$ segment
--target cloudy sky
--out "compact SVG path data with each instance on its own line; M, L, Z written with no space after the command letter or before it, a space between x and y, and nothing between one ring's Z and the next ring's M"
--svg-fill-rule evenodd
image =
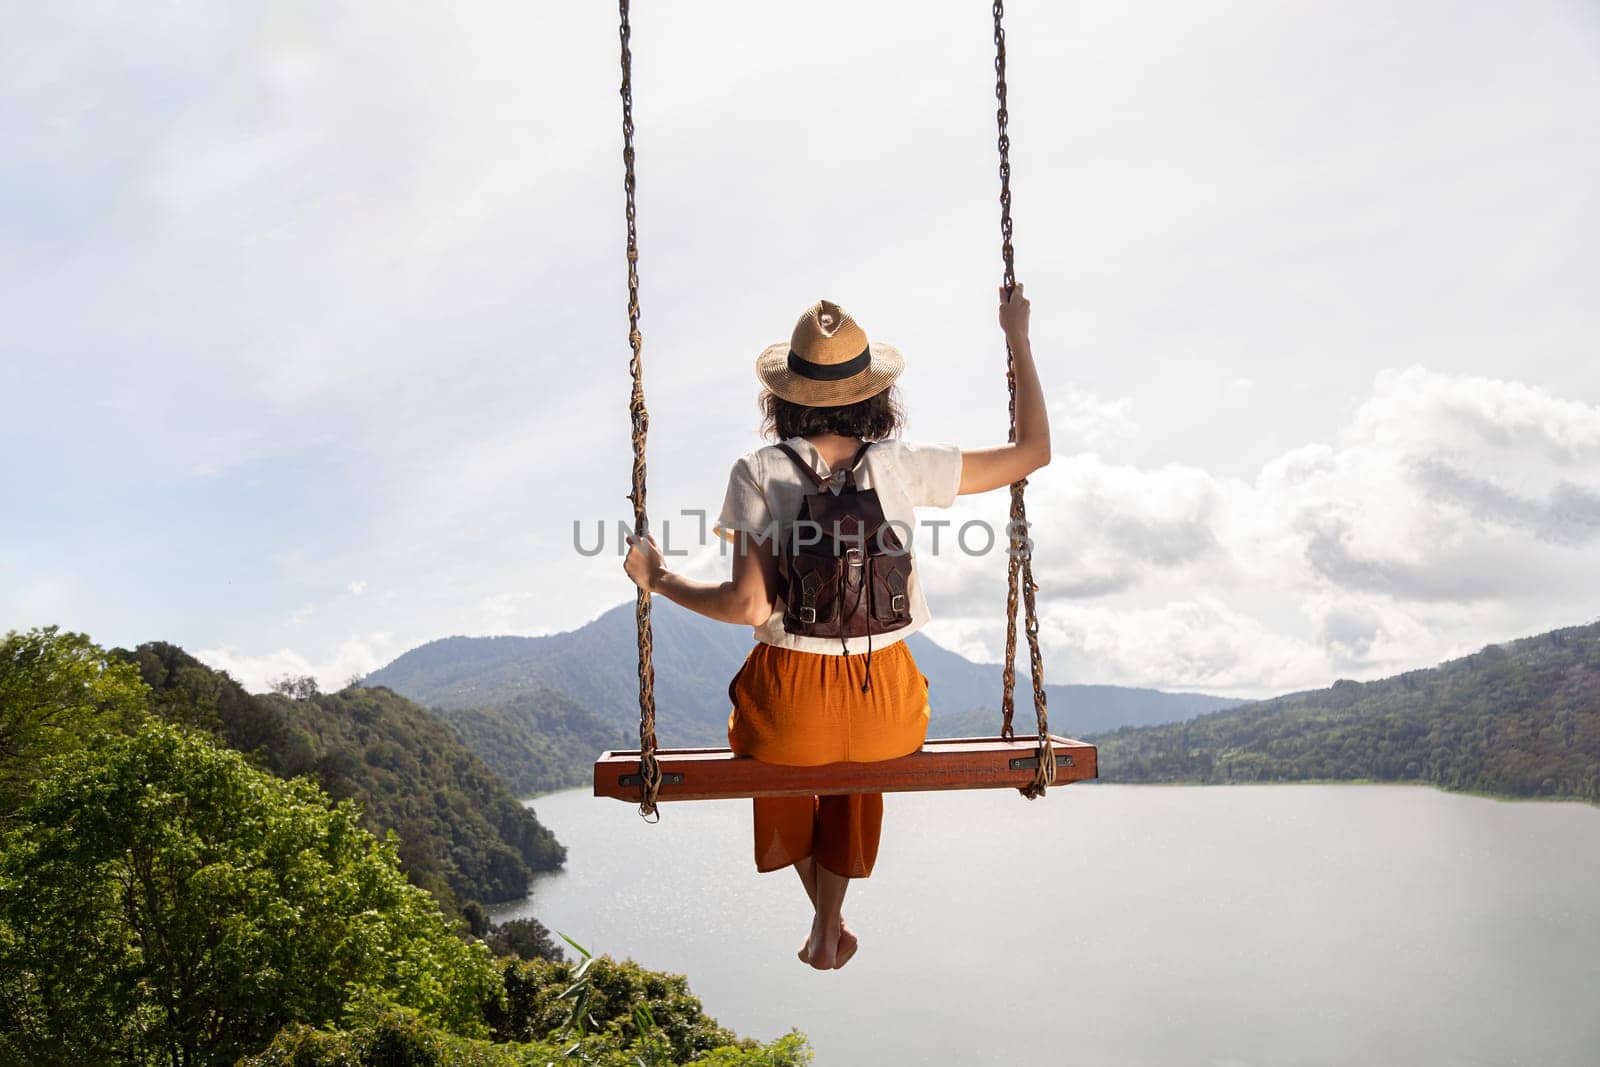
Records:
M437 636L566 630L631 595L615 556L574 552L572 525L626 517L628 391L615 11L603 3L62 3L9 11L0 54L0 629L58 622L108 645L173 640L259 689L284 672L311 672L331 686ZM1018 270L1034 302L1034 344L1054 413L1056 459L1030 489L1049 678L1255 695L1386 674L1600 614L1600 7L1592 1L1013 2L1008 13ZM693 511L718 507L732 458L758 444L752 360L824 295L907 354L908 437L980 446L1004 439L1003 347L993 319L998 247L989 12L984 4L641 2L634 21L652 513L677 524L695 574L727 565L692 543ZM923 559L938 639L978 659L999 656L1004 558L946 552ZM962 500L955 521L1002 515L999 493Z

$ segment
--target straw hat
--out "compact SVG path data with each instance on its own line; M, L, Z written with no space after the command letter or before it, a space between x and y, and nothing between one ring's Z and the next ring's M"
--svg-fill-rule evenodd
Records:
M790 340L767 347L756 360L757 375L770 391L785 400L811 407L839 407L862 401L886 389L904 369L904 357L891 345L869 342L864 331L846 311L833 302L822 300L807 309L797 322Z

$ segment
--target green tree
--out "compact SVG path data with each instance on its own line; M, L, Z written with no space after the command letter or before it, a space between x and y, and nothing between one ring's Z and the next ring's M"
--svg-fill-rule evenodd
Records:
M135 664L152 691L153 712L169 721L206 728L219 743L247 754L252 762L283 778L311 774L332 797L357 801L369 829L381 836L390 829L400 834L400 861L413 882L433 892L448 912L465 916L472 901L499 902L523 897L535 871L559 868L565 850L485 763L473 756L451 729L425 709L385 689L356 688L318 695L249 694L224 672L212 670L175 645L149 641L132 650L114 649L109 654Z
M515 1042L565 1038L577 1028L614 1048L629 1048L641 1039L640 1008L644 1008L655 1037L662 1041L672 1063L689 1063L715 1049L742 1045L737 1035L708 1016L683 976L651 971L630 960L617 961L607 956L589 957L577 962L541 960L502 961L506 993L504 1001L489 1007L488 1016L496 1039ZM582 1027L575 1027L573 991L582 991L576 1014L582 1019ZM754 1049L753 1041L741 1046Z
M565 954L552 936L548 928L536 918L524 917L491 926L485 941L493 953L500 957L512 956L526 960L539 959L557 961L565 959Z
M320 689L314 676L308 675L296 676L284 675L272 684L272 691L296 700L307 700L320 695Z
M407 1011L379 1002L365 1001L355 1007L348 1025L332 1031L297 1025L284 1029L264 1052L240 1061L240 1067L493 1067L550 1067L554 1064L571 1064L577 1067L664 1067L681 1064L691 1067L804 1067L812 1062L812 1052L802 1034L794 1031L768 1044L744 1041L679 1055L671 1051L661 1033L623 1038L615 1033L586 1035L580 1038L551 1034L527 1041L492 1043L443 1033ZM640 1020L649 1021L649 1010L640 1006Z
M482 1033L482 1007L501 986L485 946L459 940L428 894L408 883L398 867L395 839L378 840L365 830L353 804L332 804L312 781L276 779L183 728L153 722L135 736L109 736L57 759L24 806L0 856L0 1062L227 1064L262 1048L287 1024L325 1025L338 1019L354 990L369 990L415 1010L429 1023L463 1035Z
M136 668L109 657L85 636L51 626L22 632L9 631L0 643L0 821L12 815L47 757L79 748L88 737L106 730L128 730L148 714L147 691Z

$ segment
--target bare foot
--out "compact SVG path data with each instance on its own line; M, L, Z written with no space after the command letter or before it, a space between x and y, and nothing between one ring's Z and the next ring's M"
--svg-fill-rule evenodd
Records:
M859 944L858 938L841 919L835 969L843 967L857 951ZM796 957L803 963L810 964L810 938L800 946Z
M856 955L856 936L841 916L838 922L838 958L834 962L835 969L845 967L845 961ZM795 953L795 957L800 958L800 963L811 963L811 938L806 936L805 941L800 942L800 952Z
M836 959L834 965L835 969L843 967L854 955L858 949L859 943L857 936L846 926L841 917L840 930Z
M814 918L812 932L806 947L806 962L815 969L822 970L834 969L837 965L838 953L842 922L823 923L820 916Z

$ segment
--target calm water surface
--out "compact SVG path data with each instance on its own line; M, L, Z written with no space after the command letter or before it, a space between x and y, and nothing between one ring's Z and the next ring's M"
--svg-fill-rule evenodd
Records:
M536 811L570 849L566 871L537 881L527 902L497 910L497 919L531 914L594 950L688 976L709 1013L744 1035L769 1039L797 1026L811 1038L819 1066L1007 1063L1285 1065L1342 1064L1600 1064L1600 809L1578 804L1510 803L1402 786L1139 787L1098 784L1060 789L1032 804L1010 791L887 796L884 841L874 877L853 884L844 913L861 935L861 953L841 972L813 973L793 956L809 928L809 905L791 872L755 875L750 855L749 801L664 805L661 824L645 825L628 805L574 791L538 798Z

